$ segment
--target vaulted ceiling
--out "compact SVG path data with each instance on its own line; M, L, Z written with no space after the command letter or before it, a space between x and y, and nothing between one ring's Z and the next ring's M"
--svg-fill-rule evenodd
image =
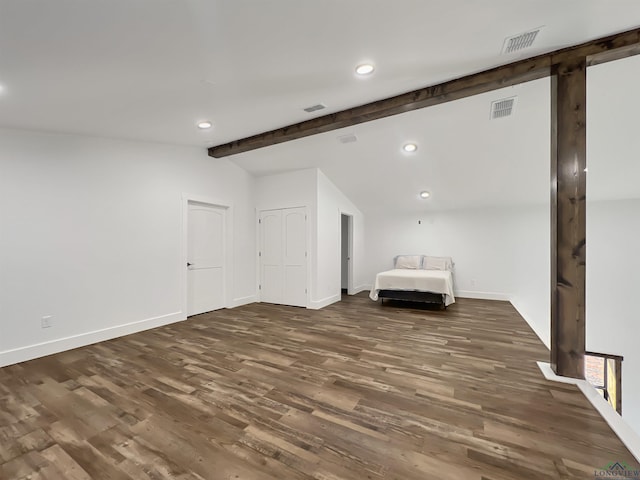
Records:
M635 0L495 0L487 1L451 0L332 0L318 1L296 0L113 0L95 3L79 0L0 0L0 127L28 129L190 145L204 148L447 80L523 58L640 26L640 3ZM526 200L548 193L547 186L508 188L515 178L548 179L548 81L544 80L464 100L228 158L257 175L294 168L319 167L358 204L373 208L425 208L414 201L417 190L432 190L432 208L456 208L470 204L489 205L501 199ZM503 56L501 50L506 37L543 26L532 48ZM489 122L489 105L492 99L518 95L514 117ZM363 79L354 75L354 66L367 60L376 65L374 74ZM419 150L411 156L401 154L401 143L411 140L419 142ZM340 144L335 137L352 132L359 138L356 143ZM302 109L320 102L328 107L311 115ZM214 122L211 130L198 130L195 125L200 119Z

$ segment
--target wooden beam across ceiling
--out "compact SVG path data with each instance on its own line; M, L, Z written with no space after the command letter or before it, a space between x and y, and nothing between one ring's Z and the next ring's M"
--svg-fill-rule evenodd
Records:
M515 62L421 89L327 115L209 148L209 155L216 158L228 156L371 121L402 113L448 102L549 76L553 67L576 58L588 58L588 65L602 63L640 53L640 27L632 30Z

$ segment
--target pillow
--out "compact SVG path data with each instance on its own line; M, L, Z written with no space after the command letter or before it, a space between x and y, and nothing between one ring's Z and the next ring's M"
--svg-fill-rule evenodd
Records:
M420 269L422 266L422 255L400 255L395 257L394 268L399 269Z
M452 270L453 264L451 257L441 257L425 256L423 263L423 269L430 270Z

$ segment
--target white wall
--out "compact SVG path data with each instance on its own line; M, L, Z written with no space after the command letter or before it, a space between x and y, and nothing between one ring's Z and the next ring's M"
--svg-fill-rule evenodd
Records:
M366 278L364 274L364 218L361 212L322 172L318 170L317 181L317 203L318 207L317 242L317 282L314 289L314 304L319 307L341 300L341 214L351 215L353 226L352 279L353 290L348 293L356 293L366 288Z
M640 235L640 199L589 203L587 213L587 267L586 342L587 350L624 356L622 375L622 405L623 417L640 435L640 317L637 300L640 289L640 257L637 253L638 239Z
M470 209L457 211L417 214L368 213L366 227L367 255L367 283L372 284L376 273L392 268L393 257L400 254L425 254L437 256L452 256L454 263L454 286L456 295L466 297L509 300L513 288L515 252L513 225L519 211L512 209Z
M310 285L308 307L318 309L340 300L340 214L346 213L354 216L354 253L353 257L354 285L356 290L363 280L364 242L363 238L364 224L361 212L318 169L313 168L266 176L258 178L256 199L258 211L264 210L306 206L308 221L308 234L307 241L309 252L308 285Z
M209 158L205 149L9 130L0 130L0 315L0 364L7 364L183 319L182 302L182 194L187 193L215 199L232 207L234 242L232 265L228 286L234 305L255 299L255 230L253 200L253 177L229 161ZM41 329L41 318L53 314L53 328Z
M514 219L512 226L512 232L515 250L513 268L513 282L511 302L518 311L526 320L545 345L550 349L550 293L551 289L550 274L550 204L542 206L522 207Z
M640 137L637 132L637 116L640 109L640 94L637 89L637 79L640 74L640 57L636 56L591 67L587 71L588 104L587 157L588 168L587 183L586 306L586 344L587 350L624 356L622 372L622 405L623 419L640 435L640 316L638 312L637 298L640 287L640 259L637 246L640 235L640 163L637 158L640 151Z
M264 210L268 210L297 207L305 207L307 216L307 246L308 256L307 281L308 289L310 293L307 299L307 306L310 306L314 298L314 287L317 276L317 272L315 259L316 253L317 220L317 169L312 168L260 177L256 178L256 209L257 213ZM258 273L256 280L258 284L260 279L259 264L259 259L256 252L254 256Z
M313 168L298 170L266 176L256 177L256 203L257 211L306 206L309 214L315 215L317 200L316 195L317 169Z

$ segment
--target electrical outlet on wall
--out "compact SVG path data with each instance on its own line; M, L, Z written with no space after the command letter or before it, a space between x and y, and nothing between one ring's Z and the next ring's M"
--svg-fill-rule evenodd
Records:
M470 287L475 287L476 285L476 281L475 279L471 279L470 282Z
M46 315L41 318L41 328L48 328L52 327L53 323L53 315Z

